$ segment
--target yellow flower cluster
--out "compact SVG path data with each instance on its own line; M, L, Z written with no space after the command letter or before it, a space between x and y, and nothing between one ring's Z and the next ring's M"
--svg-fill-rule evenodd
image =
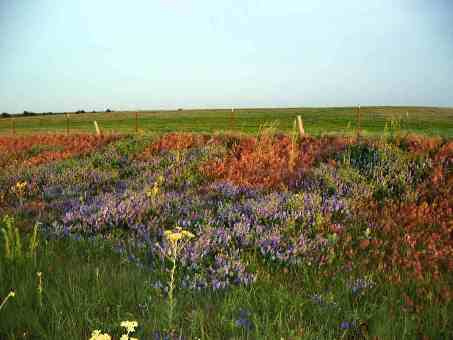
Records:
M146 194L148 198L152 198L156 196L159 192L159 187L157 183L154 183L153 187L146 192Z
M121 325L121 327L125 328L127 333L122 335L119 340L138 340L137 338L131 337L129 335L134 332L137 326L138 326L138 322L136 321L122 321L120 325ZM111 340L111 336L107 333L103 334L101 330L94 330L91 335L91 338L88 340Z
M15 185L11 187L11 191L15 193L15 194L19 196L23 196L25 194L25 190L28 184L26 181L20 182L19 180Z
M176 232L175 232L168 230L165 231L164 234L167 239L172 243L176 243L181 240L184 239L190 239L196 236L190 232L185 230L182 230L179 228L178 227Z
M177 227L175 231L167 230L164 233L165 238L169 241L169 246L166 255L171 261L173 265L170 272L169 289L168 293L169 305L169 324L172 325L174 303L173 294L175 282L176 262L178 256L180 252L183 248L186 243L182 241L188 240L196 236L190 232Z
M146 192L147 197L152 198L157 196L160 190L160 186L164 183L164 178L163 176L159 176L157 179L157 180L153 185L153 187Z
M20 181L16 183L16 187L18 190L22 190L25 189L26 185L27 187L27 183L26 181L20 182Z
M121 327L126 328L127 333L131 333L135 331L135 329L138 325L138 322L136 321L124 321L120 323Z
M94 330L91 335L91 338L88 340L111 340L111 336L110 335L106 333L102 334L103 333L99 330Z

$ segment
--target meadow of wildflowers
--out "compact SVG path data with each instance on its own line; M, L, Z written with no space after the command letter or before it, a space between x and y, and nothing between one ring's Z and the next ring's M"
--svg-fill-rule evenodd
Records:
M36 136L0 138L0 215L5 216L0 225L0 297L16 295L0 308L0 338L11 339L116 339L113 334L121 334L120 323L127 331L120 339L220 339L239 338L262 339L394 339L450 339L453 334L453 140L412 135L365 138L332 136L296 138L265 129L258 136L220 134L204 135L173 133L165 135L107 136ZM11 253L11 239L33 246L33 256L6 256L7 249ZM11 230L20 230L19 241Z

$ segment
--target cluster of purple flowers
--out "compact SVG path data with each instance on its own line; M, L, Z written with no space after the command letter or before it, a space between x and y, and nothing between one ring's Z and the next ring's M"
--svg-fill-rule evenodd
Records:
M179 259L182 269L183 286L193 289L222 289L234 285L249 285L257 278L248 262L248 253L259 254L271 265L319 265L326 262L326 252L331 243L316 231L322 224L341 223L350 217L348 196L349 190L345 188L326 194L319 185L311 190L308 178L292 191L261 190L237 186L227 182L212 182L200 175L199 169L201 162L222 153L222 149L216 145L186 150L162 152L145 160L134 160L111 147L106 151L77 161L73 160L26 169L3 180L9 183L26 178L36 189L36 196L42 195L46 203L48 220L43 219L49 233L66 237L102 237L112 239L120 235L116 250L126 256L134 263L162 269L168 245L162 231L178 226L191 232L197 236L183 249ZM338 176L332 175L339 187L343 185ZM310 181L319 182L319 178L313 177Z
M132 193L126 192L123 194L107 193L93 199L86 203L81 203L74 207L63 215L62 220L63 224L75 230L88 233L101 233L106 229L123 228L134 229L146 222L146 214L150 205L150 200L142 193Z
M235 321L235 325L240 328L245 329L243 330L250 331L252 330L256 327L251 319L251 313L247 310L243 309L239 309L238 317Z

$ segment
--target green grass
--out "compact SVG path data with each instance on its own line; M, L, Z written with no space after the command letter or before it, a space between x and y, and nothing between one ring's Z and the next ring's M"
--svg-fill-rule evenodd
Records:
M289 131L292 127L296 115L302 116L307 133L314 135L329 133L338 133L347 134L355 131L357 120L357 108L344 107L340 108L291 108L259 109L235 109L235 120L231 122L231 110L194 110L172 111L141 111L138 116L138 128L146 131L165 132L176 131L207 132L233 130L241 131L247 133L256 133L264 123L278 121L281 130ZM375 135L383 132L386 124L393 120L400 119L400 129L404 131L449 137L453 137L453 108L411 107L363 107L361 111L362 117L362 129L365 134ZM70 114L70 132L95 132L93 123L95 119L104 131L112 131L126 133L135 132L135 112L113 112L111 113L98 113ZM18 117L14 121L17 134L52 132L66 132L66 119L65 115L50 116ZM0 119L0 134L12 134L12 123L11 118Z
M121 320L136 320L140 323L135 335L140 339L151 339L154 332L168 330L167 317L168 305L165 296L150 285L156 278L151 271L139 268L112 252L110 245L106 241L96 240L74 241L64 240L50 242L42 241L35 260L26 260L13 263L0 256L0 293L3 298L11 288L16 290L16 297L9 300L0 314L0 339L88 339L92 330L101 329L119 338ZM411 313L406 313L397 307L402 303L398 290L384 283L364 297L353 297L345 285L346 276L338 275L332 279L321 277L315 268L306 267L286 274L279 271L264 275L251 287L232 288L223 292L195 292L177 289L174 327L178 330L184 330L185 339L289 339L321 339L353 338L354 330L341 330L339 326L342 321L354 319L362 323L362 336L369 333L384 339L415 339L420 317L431 331L434 336L448 328L449 311L447 306L437 306L417 318ZM248 331L235 325L241 309L250 311L249 317L254 326ZM320 291L328 291L327 296L336 304L320 306L313 302L310 295ZM42 272L43 286L42 306L39 301L37 272Z

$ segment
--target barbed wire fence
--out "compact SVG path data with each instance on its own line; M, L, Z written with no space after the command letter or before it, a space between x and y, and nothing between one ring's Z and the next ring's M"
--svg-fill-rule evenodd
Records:
M104 117L100 115L90 117L85 114L67 113L49 116L44 115L23 117L0 117L0 135L16 135L34 133L63 133L67 134L76 133L113 133L117 131L129 133L137 133L144 131L145 127L152 131L153 123L148 120L146 113L130 112L125 115L120 115L111 120L111 116ZM375 133L385 132L385 126L396 125L399 130L409 132L435 134L440 131L435 119L441 114L433 109L415 108L406 108L399 110L394 108L364 107L359 105L349 111L350 120L346 119L342 122L348 122L346 126L338 126L338 130L347 133L353 133L360 136L368 131ZM213 131L217 128L233 131L234 130L243 129L244 124L250 125L242 112L239 117L238 110L232 108L222 113L225 123L215 123L221 125L213 127ZM309 134L311 129L318 129L323 123L317 123L316 118L302 112L287 117L290 127L299 114L304 119L305 128ZM328 117L330 126L335 123L334 115L340 114L332 111L332 117ZM157 127L162 131L167 130ZM191 128L183 127L187 130ZM453 116L453 113L447 113ZM263 115L263 124L265 118Z

